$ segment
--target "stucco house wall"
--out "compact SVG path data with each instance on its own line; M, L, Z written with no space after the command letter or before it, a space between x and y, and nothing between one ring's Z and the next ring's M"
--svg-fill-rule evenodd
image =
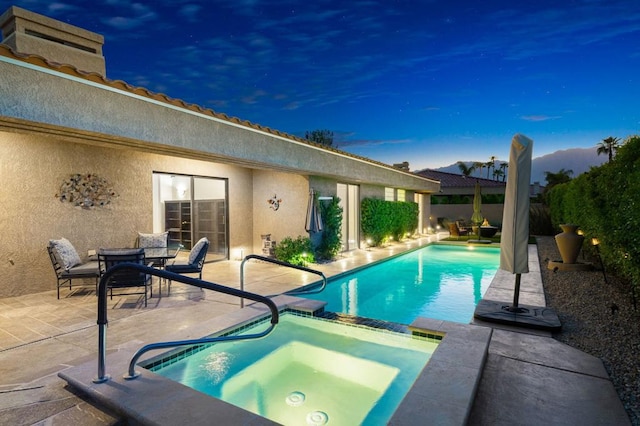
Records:
M271 234L271 240L278 242L287 237L308 236L305 227L307 204L309 189L309 183L307 178L296 174L259 170L255 170L253 174L254 179L253 192L253 203L254 207L253 214L253 242L254 252L260 254L262 243L261 234ZM275 196L280 201L277 211L268 201ZM251 216L247 216L247 220L251 220Z
M55 278L46 250L47 240L65 237L71 241L81 256L86 256L88 250L103 247L133 247L138 232L152 232L152 172L179 173L228 178L230 183L229 206L230 247L245 247L252 251L254 245L252 222L245 218L253 216L253 172L249 169L220 164L117 149L103 148L66 142L58 139L0 131L0 179L2 186L0 193L0 251L2 258L0 262L0 298L55 288ZM118 195L107 208L81 209L56 197L65 178L74 173L92 173L107 179Z

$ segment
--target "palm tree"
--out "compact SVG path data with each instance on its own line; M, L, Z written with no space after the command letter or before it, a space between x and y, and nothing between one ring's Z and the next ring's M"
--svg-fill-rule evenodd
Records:
M508 166L509 166L507 162L504 162L500 164L500 169L502 172L502 182L505 182L507 171Z
M473 169L479 171L479 177L482 177L482 171L486 165L482 162L474 162L473 165Z
M563 183L569 182L571 179L571 175L573 174L573 170L566 170L563 168L556 173L554 173L547 171L544 172L547 183L546 188L550 188L556 185Z
M504 181L504 171L501 169L494 169L493 173L494 179L494 180L499 181L501 176L503 181Z
M465 163L461 161L458 161L457 164L463 176L468 177L469 177L474 170L474 166L469 166Z
M487 171L487 180L489 177L491 169L495 170L495 156L491 156L489 161L486 163Z
M608 154L608 161L610 162L612 161L614 152L620 147L619 143L620 139L615 137L609 137L602 140L599 144L597 148L597 155L604 154Z

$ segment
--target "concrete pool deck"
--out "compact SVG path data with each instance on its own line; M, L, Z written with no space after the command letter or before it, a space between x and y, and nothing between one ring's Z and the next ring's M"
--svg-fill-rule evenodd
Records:
M0 424L72 424L97 425L118 424L118 417L95 407L72 392L57 373L95 361L97 352L96 299L93 291L89 288L64 292L61 300L55 299L55 291L0 300ZM629 424L629 420L600 360L557 342L545 333L521 329L510 329L492 324L490 343L468 413L460 414L460 408L450 404L453 417L429 418L424 421L435 424L463 424L459 419L466 419L468 424ZM240 312L239 303L235 298L196 289L188 289L174 283L170 296L157 294L157 283L148 308L141 308L136 298L114 298L109 305L110 324L107 343L110 353L121 353L124 359L146 343L163 340L174 333L191 331L212 318ZM246 290L263 294L273 294L317 280L312 274L256 263L247 266ZM315 266L329 277L428 243L426 238L379 249L361 250L330 264ZM545 305L537 256L530 258L532 272L523 276L520 300L522 304ZM233 287L238 287L239 260L205 265L204 279ZM511 276L499 271L485 297L510 302L513 298ZM451 366L442 370L442 381L456 381L450 374L456 367ZM433 400L425 393L415 395L413 406ZM125 371L113 370L108 363L107 368L112 375L121 375ZM406 424L402 419L394 419L392 424Z

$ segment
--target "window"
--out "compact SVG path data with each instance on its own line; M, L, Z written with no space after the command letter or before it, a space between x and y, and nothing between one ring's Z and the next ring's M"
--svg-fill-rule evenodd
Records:
M404 189L397 189L397 201L402 201L402 202L406 201L406 193Z
M388 201L395 201L395 192L394 188L385 187L385 200Z

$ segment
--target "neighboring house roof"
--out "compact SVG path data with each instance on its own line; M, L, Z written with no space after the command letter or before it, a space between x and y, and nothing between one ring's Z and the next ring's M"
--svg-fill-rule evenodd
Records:
M467 177L463 175L452 173L439 171L431 169L425 169L419 171L413 172L417 175L440 181L442 190L449 188L463 188L467 187L473 189L477 181L480 184L482 188L506 188L506 182L504 182L476 177L471 176Z

